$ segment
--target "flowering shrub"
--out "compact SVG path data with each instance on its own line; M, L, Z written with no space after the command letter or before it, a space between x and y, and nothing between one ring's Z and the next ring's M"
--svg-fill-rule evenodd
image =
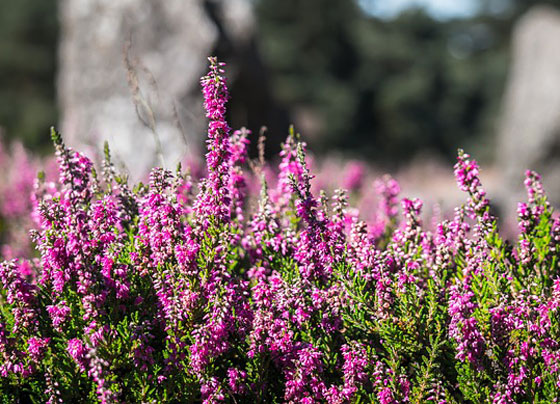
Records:
M336 190L331 198L313 193L304 144L292 133L283 146L277 181L267 182L263 162L252 162L254 175L247 170L247 143L245 131L231 133L225 119L228 91L220 64L211 58L210 71L202 80L209 127L206 177L195 184L189 176L159 168L152 170L149 185L130 186L114 169L108 152L99 173L89 159L65 146L60 135L52 131L60 174L57 188L38 183L36 205L39 227L32 235L41 260L35 267L23 259L0 264L0 394L3 402L89 402L158 403L162 402L331 403L364 402L393 403L513 403L554 402L560 397L560 286L559 269L560 221L548 203L537 174L527 171L528 202L519 204L519 240L514 245L501 238L480 181L476 162L460 150L455 170L458 185L467 195L465 204L431 230L422 226L420 200L399 199L399 185L388 177L375 184L382 199L373 225L367 225L349 205L345 190ZM260 197L251 194L256 178L261 178ZM347 182L358 184L358 167Z
M35 227L35 219L37 215L33 215L34 199L39 195L35 195L35 186L39 167L45 166L46 173L41 173L48 178L56 178L52 174L56 172L54 162L50 160L41 161L27 153L21 144L15 143L9 148L4 148L0 142L0 257L7 259L18 257L31 257L33 253L33 247L28 235L29 230Z

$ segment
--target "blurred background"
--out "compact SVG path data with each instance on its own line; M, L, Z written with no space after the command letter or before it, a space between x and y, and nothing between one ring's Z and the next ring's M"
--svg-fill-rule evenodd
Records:
M5 142L17 139L38 153L51 152L47 128L54 124L72 144L96 148L107 138L119 158L132 171L152 166L159 152L168 162L202 151L205 130L198 80L205 72L207 55L216 55L227 64L231 89L230 124L235 128L247 126L256 137L262 125L267 125L267 152L276 153L292 122L316 155L359 159L384 171L415 172L409 168L427 161L445 166L449 177L458 146L465 149L488 167L489 183L504 201L521 188L524 168L539 169L554 197L560 196L560 137L560 13L560 1L502 0L174 0L109 1L105 0L21 0L0 2L0 128Z

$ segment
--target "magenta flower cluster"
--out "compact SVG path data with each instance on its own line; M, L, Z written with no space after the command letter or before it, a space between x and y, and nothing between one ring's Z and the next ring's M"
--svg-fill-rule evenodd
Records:
M364 183L364 166L350 164L343 180L349 191L317 192L306 146L293 131L283 145L278 169L248 158L248 130L231 131L226 121L228 92L222 64L211 58L209 74L201 80L209 125L206 160L207 174L200 179L158 167L151 171L149 183L131 187L112 165L108 151L99 173L87 157L65 146L59 133L52 132L59 169L57 185L38 180L24 191L30 195L27 209L37 259L26 250L0 264L0 392L3 402L209 403L552 403L560 398L560 284L559 269L560 219L547 200L538 174L526 172L527 202L518 204L518 240L505 240L500 234L474 160L460 150L454 172L459 186L466 194L465 203L443 220L426 220L420 199L401 198L399 183L387 176L373 184ZM362 187L372 187L379 194L374 214L351 207ZM3 212L17 212L18 205L2 195Z
M31 258L33 254L33 246L28 234L30 229L37 226L37 215L32 213L38 201L39 192L37 176L41 167L47 173L42 175L49 179L55 178L56 169L53 158L42 160L27 153L20 143L14 143L9 147L4 147L0 141L0 257L7 259L22 257ZM30 270L22 268L26 273L31 274ZM45 182L46 186L52 185Z

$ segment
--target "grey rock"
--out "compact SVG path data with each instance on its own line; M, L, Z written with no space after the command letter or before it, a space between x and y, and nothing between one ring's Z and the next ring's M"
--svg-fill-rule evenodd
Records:
M503 186L503 196L506 208L510 212L515 209L514 200L527 199L523 195L523 178L526 169L534 169L542 175L545 187L551 201L557 206L560 201L560 11L549 6L537 6L528 11L519 21L514 31L512 64L504 98L503 109L499 132L497 148L497 163L505 178Z
M58 84L61 115L61 130L69 145L80 148L89 146L98 152L106 139L116 158L125 165L133 177L137 178L148 171L151 166L163 164L171 169L190 152L195 152L206 126L199 88L199 77L206 72L207 56L212 54L220 34L216 24L208 14L203 0L62 0L59 7L62 28ZM226 17L222 24L232 37L241 40L250 37L254 23L250 6L246 0L224 0L214 2Z

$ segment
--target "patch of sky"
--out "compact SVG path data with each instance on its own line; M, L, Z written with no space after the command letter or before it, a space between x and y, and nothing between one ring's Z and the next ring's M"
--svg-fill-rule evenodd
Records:
M358 0L359 5L369 14L384 19L391 19L399 15L402 11L412 8L419 8L423 9L434 18L441 20L472 17L478 13L480 8L480 2L475 0Z

